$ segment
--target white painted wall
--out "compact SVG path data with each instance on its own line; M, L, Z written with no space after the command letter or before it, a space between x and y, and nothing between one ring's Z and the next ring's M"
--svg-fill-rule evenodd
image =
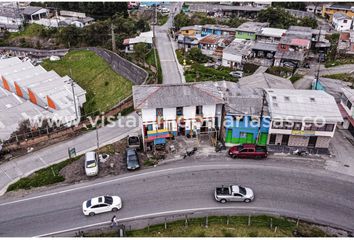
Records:
M9 24L20 25L18 26L22 25L23 22L21 18L14 18L2 16L0 16L0 23L3 24Z
M347 31L351 29L352 24L352 20L350 19L341 20L337 20L337 19L333 17L332 23L334 27L337 31Z
M229 62L227 61L232 62L236 63L241 64L242 60L242 55L238 55L227 53L223 53L222 61L222 65L226 67L230 67L230 63L227 63Z
M194 106L190 106L188 107L184 107L183 112L184 110L184 118L187 119L193 118L193 120L196 116L196 107Z
M142 121L145 122L153 121L154 123L156 120L156 109L143 109L141 110L142 116Z
M204 105L203 108L203 116L204 118L208 118L215 117L216 110L216 106L214 105Z
M163 111L163 119L166 120L176 120L176 108L164 108Z

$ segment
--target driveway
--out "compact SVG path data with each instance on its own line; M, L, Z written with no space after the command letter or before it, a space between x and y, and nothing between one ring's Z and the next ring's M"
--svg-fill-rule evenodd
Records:
M227 161L223 158L208 159L208 164L195 164L189 161L179 162L174 165L166 165L113 178L101 179L90 182L78 184L40 193L33 193L21 199L5 197L0 198L0 233L2 237L28 237L48 234L102 223L107 225L114 213L108 213L86 218L82 213L81 206L82 202L92 197L107 194L117 194L122 198L123 208L116 214L121 222L125 219L141 216L167 215L184 211L191 213L199 211L211 211L216 208L227 210L233 208L232 214L242 213L272 213L284 215L339 227L353 231L354 201L354 179L338 175L331 175L321 170L303 168L297 169L263 164L258 161L232 160ZM214 200L213 191L217 185L239 184L253 188L256 197L254 202L249 204L239 203L220 204Z
M175 49L173 45L174 40L170 38L168 32L172 25L173 19L175 15L181 7L183 3L182 2L178 3L171 3L165 6L169 7L171 12L168 20L165 25L159 26L155 26L155 35L156 45L160 60L162 70L163 80L163 84L176 84L185 82L183 72L182 66L179 64L177 59L175 55ZM176 7L177 11L175 12Z

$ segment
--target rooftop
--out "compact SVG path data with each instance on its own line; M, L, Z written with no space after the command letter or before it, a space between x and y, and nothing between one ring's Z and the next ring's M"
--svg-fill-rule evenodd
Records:
M352 19L345 14L341 12L338 12L334 14L333 17L334 19L341 20L350 20Z
M334 5L330 5L329 7L326 8L336 9L345 10L349 10L354 6L346 5L332 4Z
M314 120L320 118L324 118L328 122L334 123L343 121L343 119L336 103L334 97L323 91L317 90L296 90L274 89L266 89L267 95L268 107L270 114L274 118L278 118L282 119L291 118L294 120L303 121L305 116L308 120Z
M252 46L254 45L254 41L248 40L239 39L235 39L225 48L223 52L226 53L232 54L239 55L247 56L251 54L252 50Z
M283 89L294 89L294 88L290 80L264 72L259 73L255 74L241 78L240 78L238 83L241 88L246 87L251 88L266 89L264 88Z
M25 8L22 13L25 15L31 15L37 12L38 11L44 9L41 7L29 6Z
M264 27L266 28L263 28L256 34L262 36L276 37L280 37L284 35L287 30L286 29L272 28Z
M199 40L199 43L204 44L211 44L213 45L218 44L222 44L229 45L232 41L235 38L231 36L223 36L212 34L211 34L204 37Z
M194 26L187 26L180 28L180 31L193 30L197 31L201 31L202 27L203 26L196 25L192 25Z
M248 32L255 33L259 31L264 27L268 27L269 25L269 23L253 22L249 21L251 22L246 22L242 24L237 28L236 29L237 31Z
M305 52L301 51L291 51L283 52L277 51L274 57L274 58L283 59L299 61L303 61L305 58Z
M21 16L17 8L13 6L1 6L0 9L0 16L11 18L14 18L21 19Z
M125 45L132 44L141 43L145 43L152 44L153 32L151 31L147 31L149 32L144 32L140 33L138 37L125 39L124 40L123 44Z
M134 108L137 109L162 108L178 107L221 104L224 103L222 89L217 87L219 86L215 83L211 82L202 82L198 83L173 84L169 85L139 85L141 86L133 85L133 92Z
M236 28L232 28L226 25L219 25L205 24L207 25L203 25L202 28L203 29L207 29L220 30L218 29L225 31L236 31Z
M277 50L277 43L268 43L260 42L256 42L252 47L252 49L257 50L269 51L276 52Z
M325 91L329 94L333 96L335 98L336 102L340 102L341 95L343 91L341 90L344 88L349 88L350 84L351 86L350 82L347 82L340 80L328 78L324 78L323 77L319 78L319 83L323 86ZM313 83L314 85L315 83L315 78Z
M346 87L347 88L342 88L342 91L346 97L350 100L350 102L354 103L354 89L353 89Z

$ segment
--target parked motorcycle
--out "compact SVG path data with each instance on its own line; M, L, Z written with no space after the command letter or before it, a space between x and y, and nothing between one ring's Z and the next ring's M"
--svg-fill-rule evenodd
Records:
M303 156L307 156L309 154L306 150L302 150L296 149L297 150L293 151L293 155Z

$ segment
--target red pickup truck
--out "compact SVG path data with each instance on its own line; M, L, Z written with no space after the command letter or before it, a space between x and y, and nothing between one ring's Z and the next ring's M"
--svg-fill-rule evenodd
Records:
M266 158L268 154L267 149L265 146L258 146L254 144L242 144L244 145L235 146L230 148L228 153L230 154L228 155L234 158Z

